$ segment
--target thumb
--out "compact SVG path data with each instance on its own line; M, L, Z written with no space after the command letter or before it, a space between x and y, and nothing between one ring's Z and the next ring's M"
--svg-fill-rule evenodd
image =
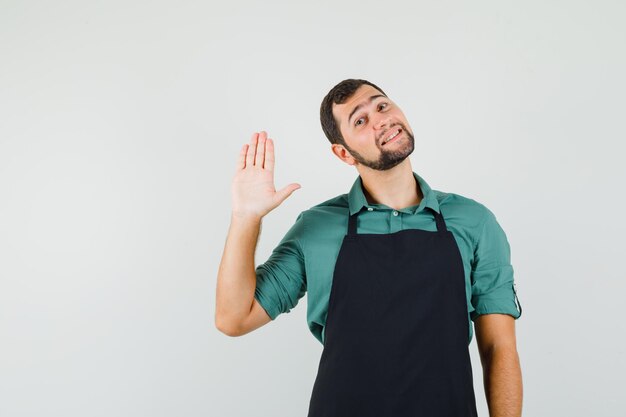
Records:
M288 197L296 190L302 187L299 185L301 184L293 183L284 187L276 192L277 197L280 203L281 203Z

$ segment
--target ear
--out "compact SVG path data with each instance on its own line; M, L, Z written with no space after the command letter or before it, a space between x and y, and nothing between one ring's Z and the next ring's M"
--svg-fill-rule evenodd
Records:
M355 165L356 161L345 148L343 145L337 144L332 144L331 147L331 151L342 161L348 164L349 165Z

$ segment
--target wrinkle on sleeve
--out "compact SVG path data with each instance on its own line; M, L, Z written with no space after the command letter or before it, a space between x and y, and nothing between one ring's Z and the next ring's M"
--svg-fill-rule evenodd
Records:
M263 263L256 267L256 285L254 297L266 311L273 321L280 313L287 313L298 304L299 299L303 297L306 291L306 275L302 239L304 232L304 212L300 212L295 222L272 252L269 258Z
M510 261L510 247L505 233L499 224L493 212L486 208L486 215L481 232L477 240L475 248L471 274L472 290L472 304L474 308L470 316L473 321L480 315L493 313L508 314L516 319L521 316L521 311L517 311L516 294L514 286L514 271Z

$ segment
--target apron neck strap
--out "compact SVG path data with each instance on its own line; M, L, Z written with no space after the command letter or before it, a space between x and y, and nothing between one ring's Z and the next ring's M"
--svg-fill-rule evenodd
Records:
M434 215L437 225L437 230L439 234L444 234L447 230L445 222L442 213L438 212L431 208L432 212ZM357 217L360 212L356 212L349 216L348 227L348 235L353 236L357 234Z
M358 211L353 214L349 215L348 228L348 236L352 236L356 235L357 226L356 221L357 223L357 217L359 213Z
M431 208L432 211L435 217L435 218L437 225L437 229L440 235L441 234L446 234L444 233L448 230L447 229L442 213L435 210Z

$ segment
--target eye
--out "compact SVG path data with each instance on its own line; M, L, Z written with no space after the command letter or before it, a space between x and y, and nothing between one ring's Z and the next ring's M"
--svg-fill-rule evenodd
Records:
M382 108L387 108L389 103L383 102L378 105L379 111L381 108L382 105ZM359 121L364 119L363 117L358 119L355 122L355 126L356 126L360 125Z

